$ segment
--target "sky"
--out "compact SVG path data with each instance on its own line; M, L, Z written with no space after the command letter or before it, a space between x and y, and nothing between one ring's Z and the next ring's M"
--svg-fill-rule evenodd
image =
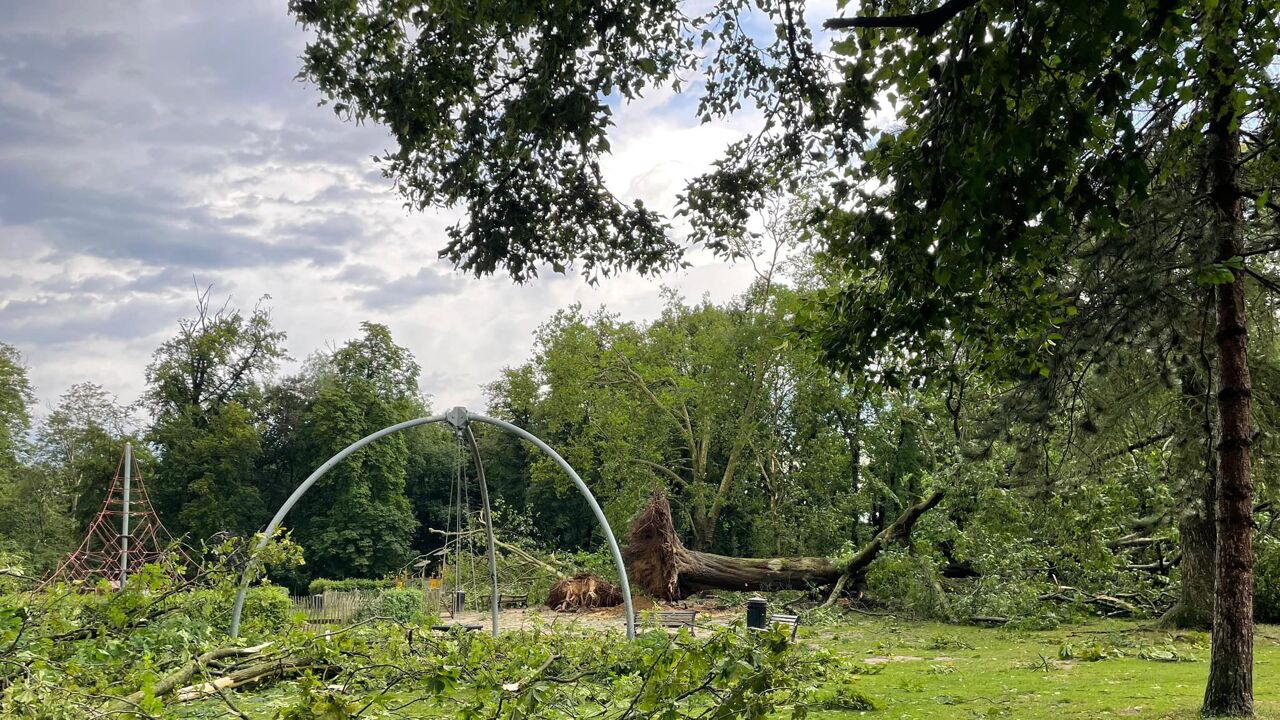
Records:
M483 407L482 385L530 356L533 331L559 308L578 302L642 321L658 314L662 286L676 287L686 298L723 301L742 291L753 277L751 268L694 252L690 268L649 279L627 274L590 286L577 276L546 273L530 284L514 285L507 277L471 278L436 258L454 211L409 212L369 158L393 145L382 128L344 123L319 104L317 88L295 79L307 36L286 12L286 2L134 0L107 3L43 0L0 4L0 338L23 354L44 413L72 383L93 381L128 403L140 397L151 354L194 309L197 285L247 311L265 296L292 358L280 370L287 374L315 350L340 344L358 333L361 320L385 323L422 365L421 386L435 407ZM685 180L705 170L727 144L751 131L754 119L749 112L727 123L700 125L692 115L690 97L662 94L621 108L604 168L613 192L669 211Z

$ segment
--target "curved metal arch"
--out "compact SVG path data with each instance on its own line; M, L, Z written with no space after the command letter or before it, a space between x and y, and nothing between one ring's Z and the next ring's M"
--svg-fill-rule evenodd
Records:
M258 553L268 542L284 518L300 498L322 477L338 463L363 447L385 436L417 426L441 422L449 422L462 430L469 421L483 422L499 428L531 443L550 456L568 475L588 503L604 532L619 576L624 602L628 640L635 637L634 615L627 573L618 544L605 515L589 489L569 463L552 448L539 438L517 426L501 420L476 414L459 407L447 413L414 419L379 430L353 443L336 454L318 468L290 495L271 520L242 573L239 589L234 603L229 633L233 638L238 636L243 607L251 576L256 566ZM491 593L492 629L497 634L497 588L495 583ZM491 573L495 571L492 542L490 542ZM472 437L472 448L478 465L480 455ZM491 518L487 525L491 535L492 527Z

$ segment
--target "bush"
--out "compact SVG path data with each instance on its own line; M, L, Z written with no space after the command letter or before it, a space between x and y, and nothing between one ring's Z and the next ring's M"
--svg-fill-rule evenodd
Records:
M1258 536L1257 541L1254 574L1255 589L1254 596L1254 605L1255 621L1269 623L1280 623L1280 539L1268 536Z
M242 613L242 634L247 635L269 634L279 632L290 624L293 613L293 605L285 588L271 585L249 587ZM233 591L212 589L191 591L179 597L178 603L183 621L203 624L216 631L225 633L229 628L235 595Z
M941 617L942 613L934 596L931 574L932 570L923 558L915 557L902 550L893 550L881 554L869 568L866 575L867 593L872 600L893 610L919 617Z
M413 588L393 588L385 591L372 601L363 605L356 619L362 620L374 617L388 618L402 623L427 624L432 618L426 610L424 594L420 590Z
M322 578L311 581L308 587L309 594L316 595L323 594L327 592L374 592L394 587L394 581L385 579L350 578L346 579L326 579Z

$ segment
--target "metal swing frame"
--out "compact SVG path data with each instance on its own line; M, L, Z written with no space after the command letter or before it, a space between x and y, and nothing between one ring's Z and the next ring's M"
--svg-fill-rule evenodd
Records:
M601 508L589 489L574 469L561 455L535 435L511 423L471 412L459 405L442 414L418 418L384 428L353 443L336 454L318 468L300 484L282 505L266 527L242 573L233 608L229 633L232 638L238 637L245 597L254 572L257 568L259 555L287 514L315 483L341 461L365 446L381 438L413 427L442 422L447 423L466 438L471 447L477 471L485 520L487 548L491 585L491 629L494 636L498 635L499 595L497 589L496 554L487 488L478 447L470 427L472 421L494 426L531 443L548 455L566 472L590 507L605 536L619 577L624 604L627 636L630 641L635 637L634 613L626 568L615 536Z

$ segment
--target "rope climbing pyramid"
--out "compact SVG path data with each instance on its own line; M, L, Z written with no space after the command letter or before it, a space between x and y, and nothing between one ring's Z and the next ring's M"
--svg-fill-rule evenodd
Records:
M116 591L123 586L128 573L140 570L145 564L159 561L169 553L176 552L185 558L185 554L174 542L152 507L130 444L127 442L101 509L92 520L79 547L65 558L46 580L45 585L60 582L94 582L105 579Z

